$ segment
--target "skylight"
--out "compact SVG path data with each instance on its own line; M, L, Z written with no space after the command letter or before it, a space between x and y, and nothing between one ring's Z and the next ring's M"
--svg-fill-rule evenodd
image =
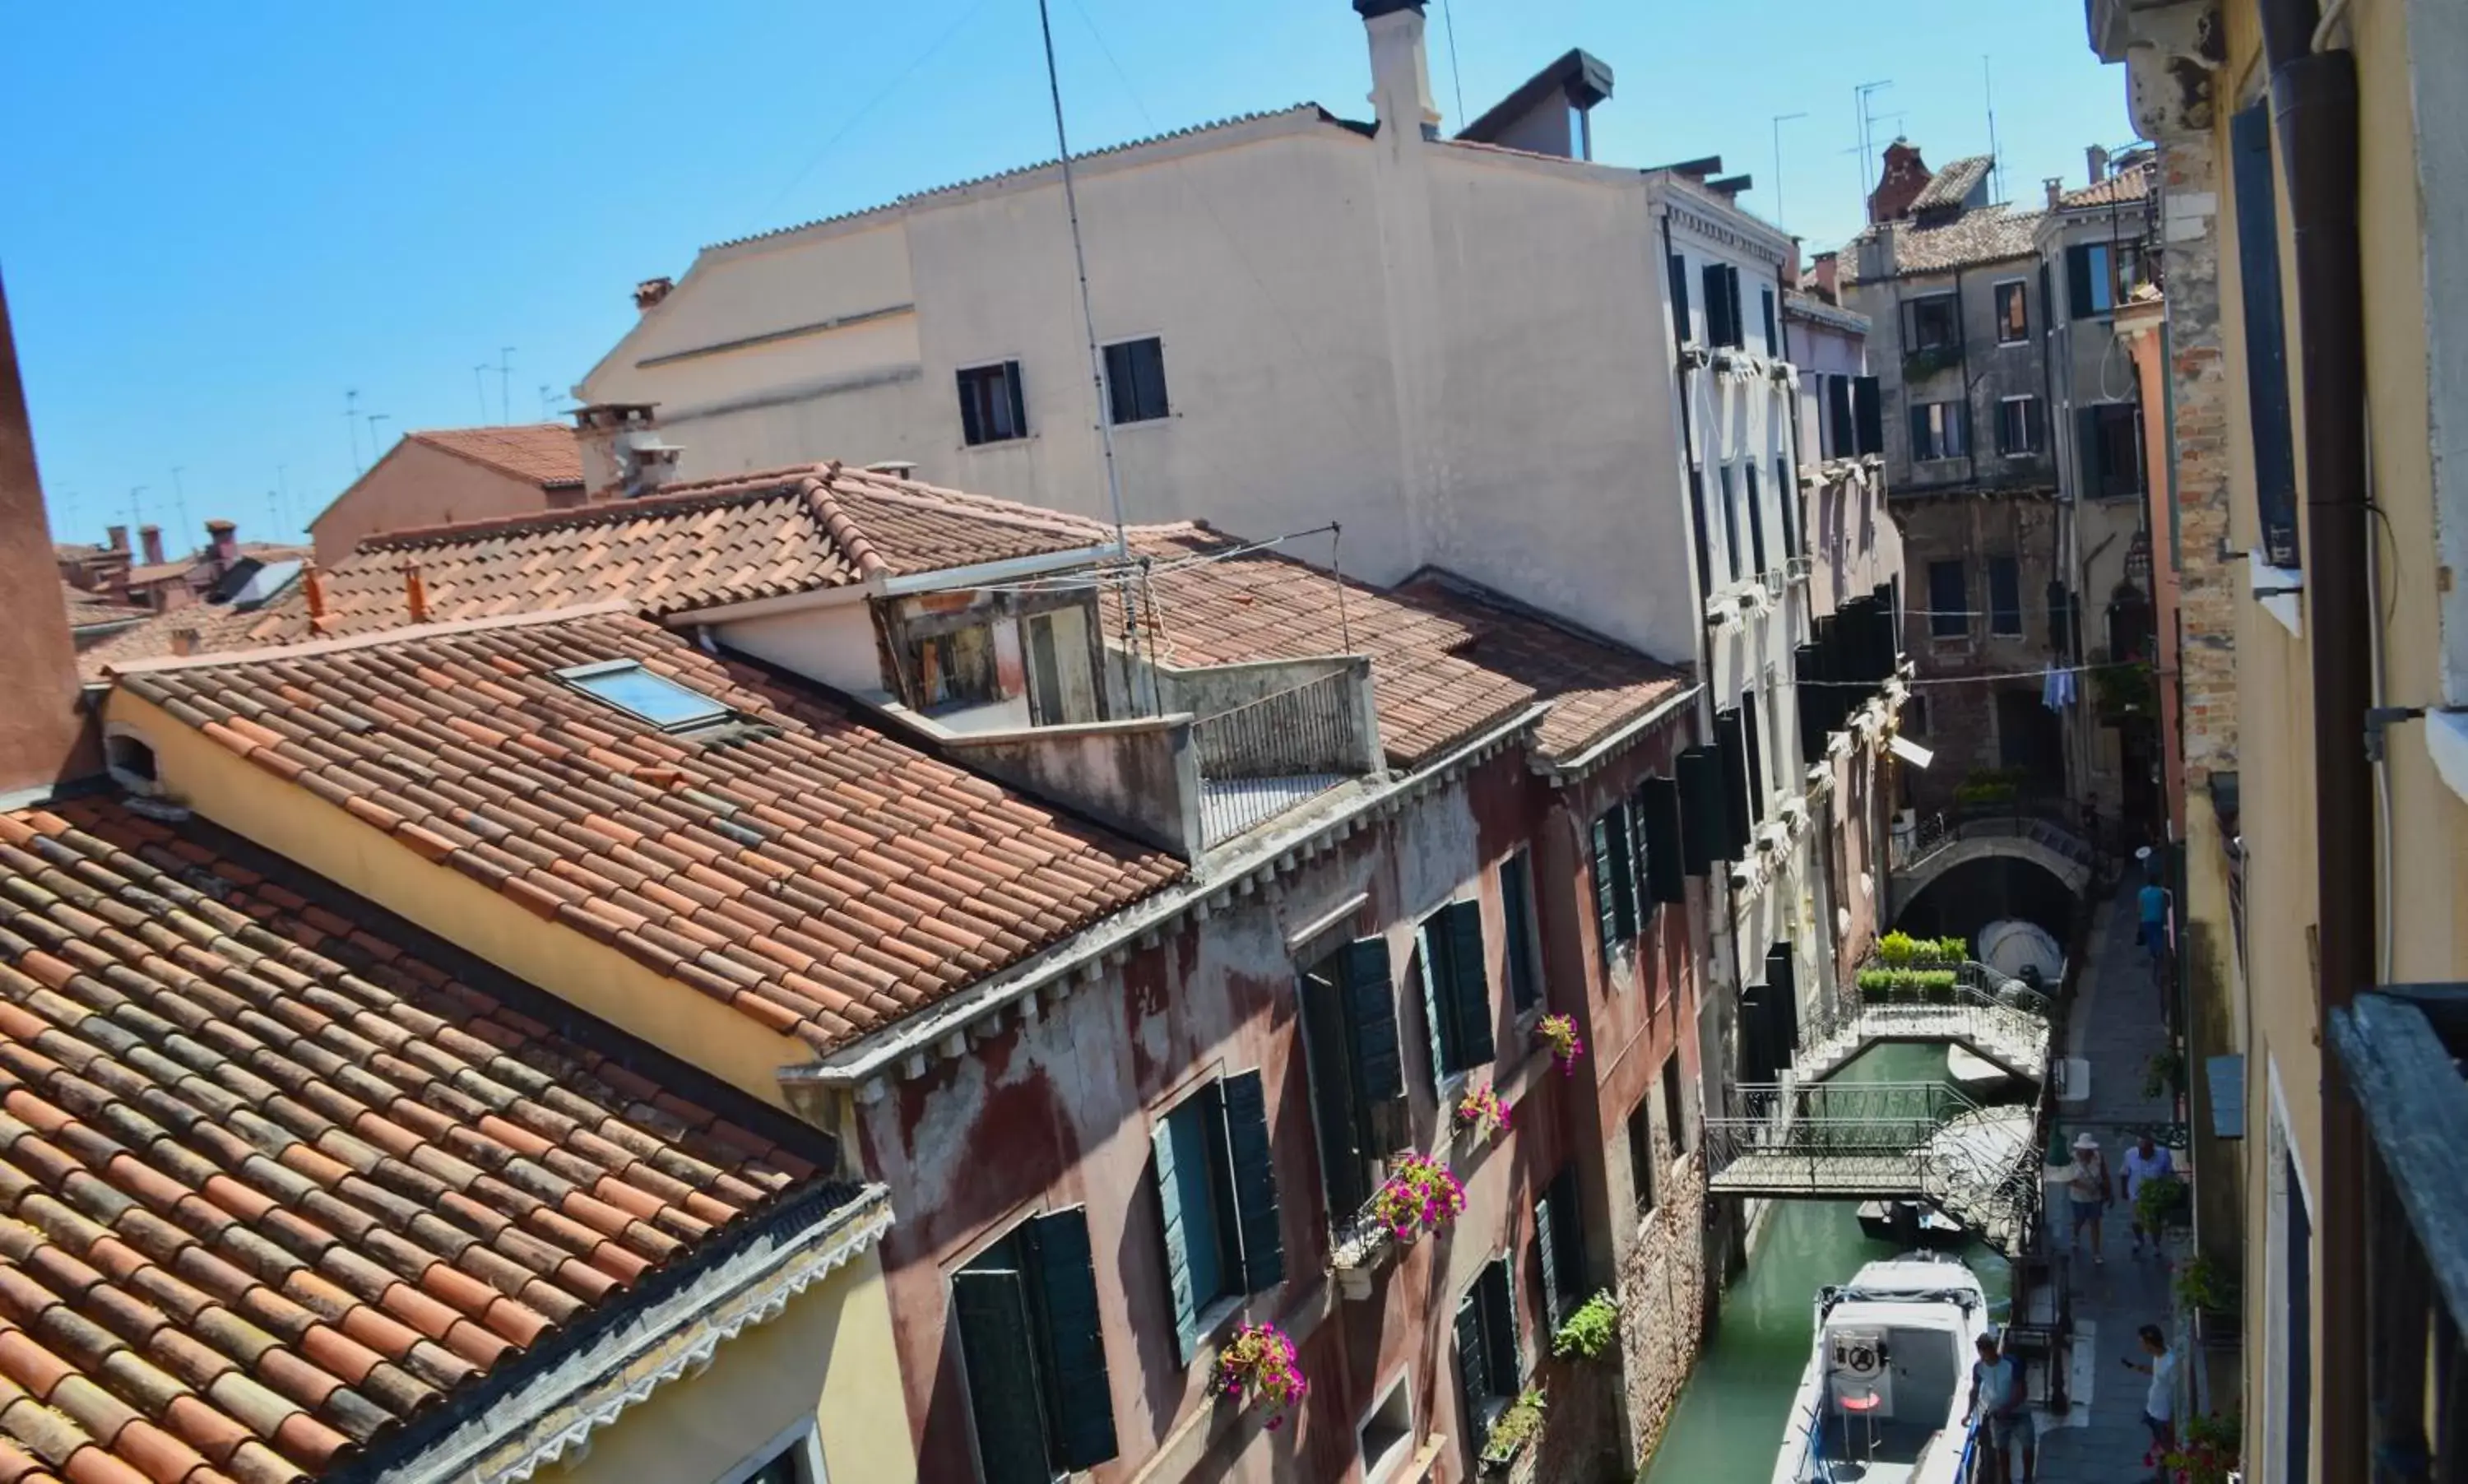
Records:
M556 672L561 679L603 702L667 731L686 730L728 718L730 708L703 694L648 671L635 660L620 660L569 668Z

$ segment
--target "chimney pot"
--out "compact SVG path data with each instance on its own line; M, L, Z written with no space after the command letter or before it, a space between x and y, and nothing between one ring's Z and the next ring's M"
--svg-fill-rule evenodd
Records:
M586 499L635 498L653 493L673 476L682 449L659 437L654 403L596 403L575 411Z
M408 564L402 569L405 582L407 610L410 622L416 624L427 622L429 617L428 605L422 573L417 564Z
M324 575L313 559L303 562L302 578L308 609L313 623L321 623L327 614Z
M139 527L139 532L145 561L151 566L163 563L162 534L159 526L149 524Z
M218 567L226 570L236 563L240 556L236 534L236 523L227 519L214 519L206 522L206 531L212 559Z
M2054 208L2058 206L2063 193L2062 177L2047 177L2044 181L2047 208Z
M186 657L196 653L201 640L201 632L197 628L182 626L173 629L171 635L171 647L174 656Z
M2100 184L2106 177L2110 158L2109 152L2104 147L2093 145L2088 148L2087 156L2089 182L2092 185Z
M1371 100L1383 133L1394 128L1402 138L1426 139L1435 137L1440 116L1432 102L1425 32L1425 0L1354 0L1354 7L1363 20L1368 34L1372 78Z
M639 282L634 290L634 303L639 312L647 312L665 299L674 287L674 280L667 276L660 276Z
M124 525L112 525L107 528L107 545L109 550L125 552L128 549L128 528Z

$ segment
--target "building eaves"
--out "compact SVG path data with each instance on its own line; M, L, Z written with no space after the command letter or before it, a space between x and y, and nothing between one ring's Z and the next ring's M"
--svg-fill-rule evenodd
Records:
M1572 48L1517 87L1508 96L1455 134L1461 142L1495 143L1500 130L1520 121L1555 95L1567 97L1572 104L1589 106L1612 96L1613 74L1608 63L1582 49Z
M1832 305L1814 295L1793 290L1784 294L1784 309L1787 318L1797 318L1837 329L1848 333L1864 335L1871 330L1871 322L1868 316Z

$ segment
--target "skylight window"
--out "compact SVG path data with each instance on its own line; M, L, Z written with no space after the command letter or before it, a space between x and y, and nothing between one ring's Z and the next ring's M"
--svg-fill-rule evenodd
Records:
M559 677L596 698L665 731L688 730L724 719L731 715L730 708L706 695L648 671L636 661L621 660L559 670Z

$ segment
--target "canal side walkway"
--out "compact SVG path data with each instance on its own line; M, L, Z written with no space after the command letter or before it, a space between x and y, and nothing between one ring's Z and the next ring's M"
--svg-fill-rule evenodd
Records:
M2134 1257L2130 1203L2120 1196L2100 1220L2106 1263L2095 1265L2088 1248L2073 1252L2065 1187L2052 1179L2046 1190L2047 1251L2069 1268L2074 1332L2068 1378L2070 1405L2064 1417L2043 1413L2037 1478L2045 1484L2132 1484L2158 1472L2142 1463L2151 1447L2143 1417L2150 1378L2122 1365L2125 1356L2142 1357L2136 1335L2144 1323L2171 1328L2171 1277L2148 1242L2140 1258ZM2124 1126L2138 1122L2164 1123L2174 1115L2169 1097L2143 1094L2145 1066L2168 1042L2149 959L2136 941L2135 873L2129 870L2114 896L2095 908L2085 966L2068 1019L2068 1055L2089 1071L2087 1090L2076 1086L2057 1104L2056 1126L2066 1147L2084 1130L2099 1137L2112 1173L2120 1171L2128 1142Z

